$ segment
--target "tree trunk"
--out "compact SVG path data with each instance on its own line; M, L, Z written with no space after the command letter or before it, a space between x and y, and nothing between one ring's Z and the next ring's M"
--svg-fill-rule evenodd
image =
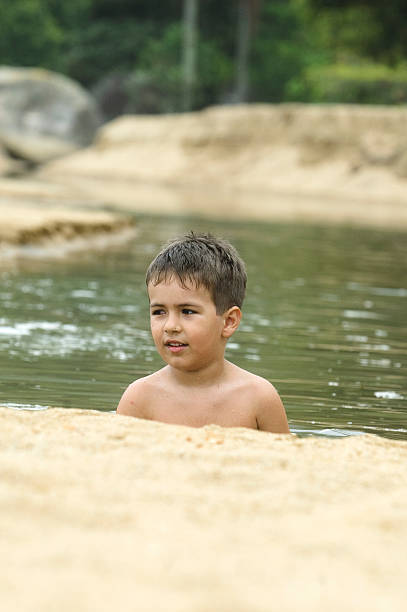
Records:
M198 0L184 0L183 20L184 28L183 57L183 111L189 111L193 108L194 98L194 91L196 83L197 73L197 54L198 32Z
M250 0L238 0L237 40L236 49L236 74L235 83L234 102L238 103L247 101L249 90L249 58L250 48L251 26L251 19Z

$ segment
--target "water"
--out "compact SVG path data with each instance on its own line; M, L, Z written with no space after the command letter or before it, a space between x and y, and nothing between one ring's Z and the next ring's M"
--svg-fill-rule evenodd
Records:
M249 281L242 326L227 347L227 357L239 365L271 380L282 395L292 429L304 435L315 434L334 437L362 432L375 433L392 438L407 439L407 391L406 372L407 350L407 241L402 233L334 227L319 227L277 224L225 223L192 220L141 217L137 236L132 242L105 252L89 253L56 262L40 256L20 263L18 269L0 272L0 404L16 409L44 409L49 405L110 411L115 409L122 392L129 382L162 366L148 332L148 308L144 284L145 268L160 245L169 238L191 229L212 231L229 239L236 245L247 264Z

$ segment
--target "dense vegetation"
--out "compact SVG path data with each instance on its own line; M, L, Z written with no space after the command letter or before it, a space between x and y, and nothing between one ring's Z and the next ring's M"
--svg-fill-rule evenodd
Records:
M67 74L95 91L108 118L122 112L163 112L202 107L213 103L248 101L272 102L289 101L380 103L407 103L407 5L405 0L297 0L74 0L65 3L58 0L0 0L0 64L44 67ZM195 17L186 9L193 5L196 9Z

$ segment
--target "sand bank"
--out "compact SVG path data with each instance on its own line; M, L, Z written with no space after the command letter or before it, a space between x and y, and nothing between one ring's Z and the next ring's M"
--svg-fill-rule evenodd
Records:
M39 248L42 255L46 252L48 256L62 257L71 252L79 250L101 248L118 241L124 240L134 236L135 228L134 221L127 216L112 214L100 211L93 211L81 210L70 205L64 207L47 205L43 203L27 202L19 200L15 202L5 201L0 202L0 264L4 264L16 258L26 256L33 257L36 252L33 248Z
M317 105L284 104L280 105L252 105L213 107L200 112L162 116L122 116L99 129L94 145L44 165L34 172L16 177L6 164L0 183L0 201L2 205L2 228L7 228L9 214L6 207L26 206L72 208L72 203L95 210L105 209L147 213L193 215L235 220L255 219L318 223L337 223L407 230L407 109L403 107L374 107L347 105Z
M101 128L92 146L44 166L36 176L37 180L63 188L90 203L105 202L113 206L137 211L203 215L228 219L273 219L304 222L330 222L407 229L407 108L374 106L281 104L213 107L200 112L165 116L126 116L118 118Z
M213 426L195 430L89 411L56 409L40 412L17 412L0 407L0 494L3 568L0 577L0 602L2 610L78 612L131 611L261 611L364 612L404 611L406 599L405 572L405 544L407 536L407 443L366 436L338 440L300 439L240 429L227 430Z

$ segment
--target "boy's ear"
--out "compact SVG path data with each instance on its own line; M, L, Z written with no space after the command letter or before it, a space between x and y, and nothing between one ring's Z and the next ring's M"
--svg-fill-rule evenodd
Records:
M242 316L242 312L238 306L234 306L229 309L222 315L224 323L222 333L222 337L228 338L232 336L239 326Z

